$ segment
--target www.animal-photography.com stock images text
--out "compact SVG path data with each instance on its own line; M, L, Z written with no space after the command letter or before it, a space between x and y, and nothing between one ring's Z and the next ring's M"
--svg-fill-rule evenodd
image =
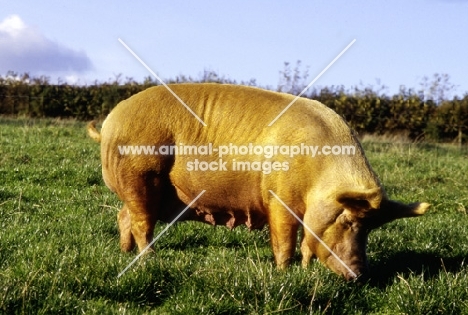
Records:
M334 0L328 1L244 1L215 3L206 1L76 2L0 2L0 231L0 314L468 314L468 116L468 36L468 0L430 0L374 2Z

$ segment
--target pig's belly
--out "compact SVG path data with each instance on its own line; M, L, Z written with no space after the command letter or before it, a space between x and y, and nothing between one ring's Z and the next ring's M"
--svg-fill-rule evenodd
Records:
M194 169L195 165L187 165L195 159L184 158L176 160L170 174L170 181L178 198L186 205L190 204L204 189L205 191L191 207L183 217L183 220L193 220L200 221L214 225L225 225L230 228L244 224L250 229L261 229L267 221L267 211L262 199L261 184L261 172L243 171L234 171L227 162L226 169L219 169L220 164L212 164L212 171L207 164L199 165L198 171ZM202 161L210 162L209 158Z

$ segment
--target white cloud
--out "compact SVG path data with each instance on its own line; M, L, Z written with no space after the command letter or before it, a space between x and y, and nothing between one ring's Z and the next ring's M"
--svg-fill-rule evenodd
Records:
M92 63L84 51L77 51L66 47L58 43L47 38L36 29L25 24L19 16L12 15L0 22L0 75L4 75L8 71L37 73L38 72L60 72L64 71L81 72L92 69Z
M16 37L22 30L26 29L26 26L19 16L15 15L14 15L7 17L4 21L0 23L0 32L4 32L9 34L12 36Z

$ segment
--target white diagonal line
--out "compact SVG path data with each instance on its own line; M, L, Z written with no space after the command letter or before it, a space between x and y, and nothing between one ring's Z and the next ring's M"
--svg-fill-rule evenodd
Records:
M340 53L311 81L307 87L303 89L301 93L294 98L276 117L276 118L271 121L268 125L269 127L273 125L277 119L279 119L297 100L307 90L326 72L344 53L355 43L356 39L353 39Z
M151 243L146 246L125 269L118 274L117 278L119 278L137 261L152 245L155 242L186 212L195 202L197 200L207 191L203 190L198 196L194 198L192 202L183 210L180 213L175 219L171 222L153 239Z
M332 249L324 242L296 215L272 190L269 190L270 193L288 210L302 225L309 232L330 252L350 273L354 278L358 278L357 277L356 273L351 270L350 267L345 264L336 253L334 253Z
M197 115L193 111L183 100L164 83L162 79L157 76L155 72L148 66L139 57L122 39L118 38L118 40L135 58L153 75L170 93L188 110L199 122L205 126L207 126L205 122Z

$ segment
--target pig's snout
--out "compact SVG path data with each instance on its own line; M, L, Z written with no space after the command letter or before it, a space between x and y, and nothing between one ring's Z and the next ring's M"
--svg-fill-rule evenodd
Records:
M367 264L363 264L363 265L354 266L350 266L350 270L345 270L343 274L344 278L348 281L353 281L362 282L366 281L367 278L368 280L369 269Z

